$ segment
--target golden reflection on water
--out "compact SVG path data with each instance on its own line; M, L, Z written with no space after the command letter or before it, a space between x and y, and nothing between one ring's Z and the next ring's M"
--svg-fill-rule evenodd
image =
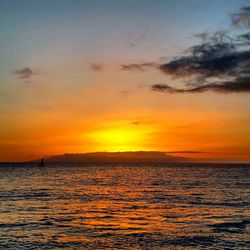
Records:
M240 246L240 249L247 249L247 241L249 210L249 189L246 185L249 174L249 168L241 167L231 169L210 167L200 167L126 166L89 166L81 167L75 166L53 166L42 169L34 168L24 168L20 171L7 169L8 175L1 174L1 180L0 184L2 197L0 222L1 232L0 246L9 242L15 247L15 243L28 247L34 246L40 249L67 248L86 249L84 248L99 249L187 249L194 247L212 249L216 246ZM234 237L236 231L238 239Z

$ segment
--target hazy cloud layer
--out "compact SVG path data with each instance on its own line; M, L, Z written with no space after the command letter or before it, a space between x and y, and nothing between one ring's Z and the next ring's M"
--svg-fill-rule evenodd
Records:
M198 154L209 153L211 152L199 151L168 151L165 153L172 154Z
M156 84L152 86L152 90L170 93L198 93L208 91L213 91L222 93L237 92L250 92L250 31L246 32L250 27L250 7L242 7L239 12L232 14L231 19L231 31L219 31L211 33L205 32L197 35L201 40L200 44L194 46L189 49L186 55L173 60L159 66L159 69L164 73L176 79L182 79L187 83L185 88L178 89L167 84Z
M15 70L13 73L17 75L19 78L23 79L27 79L31 78L31 76L35 73L28 67L23 68L18 70Z

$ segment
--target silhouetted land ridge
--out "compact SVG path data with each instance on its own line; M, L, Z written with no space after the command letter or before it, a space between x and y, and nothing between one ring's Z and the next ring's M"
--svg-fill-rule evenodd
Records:
M137 152L101 152L89 153L69 154L57 155L53 156L49 156L45 158L45 162L77 162L96 163L100 162L101 163L109 162L111 163L116 162L114 163L131 162L146 162L144 163L151 162L156 162L160 163L169 162L183 162L187 160L187 158L173 156L165 153L164 152L152 151L139 151Z

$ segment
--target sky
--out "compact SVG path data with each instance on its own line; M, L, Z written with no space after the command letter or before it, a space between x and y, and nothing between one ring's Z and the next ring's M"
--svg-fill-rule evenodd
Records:
M50 155L104 151L157 151L172 152L177 155L208 161L250 162L250 74L247 70L250 60L249 38L250 18L250 2L245 0L213 0L207 1L191 0L48 0L0 0L0 161L23 161L35 159Z

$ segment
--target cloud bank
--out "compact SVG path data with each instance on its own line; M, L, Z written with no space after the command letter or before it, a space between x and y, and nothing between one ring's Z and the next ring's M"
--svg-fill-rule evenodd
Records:
M157 91L171 93L199 93L208 91L212 91L220 93L250 93L250 10L250 6L246 6L241 8L239 12L231 14L231 23L228 31L205 32L197 35L201 40L200 44L194 46L188 49L187 53L183 56L179 57L159 66L158 69L165 74L175 79L180 79L185 81L185 87L179 89L166 84L155 84L151 86L152 91ZM140 68L145 66L133 65L133 68Z

